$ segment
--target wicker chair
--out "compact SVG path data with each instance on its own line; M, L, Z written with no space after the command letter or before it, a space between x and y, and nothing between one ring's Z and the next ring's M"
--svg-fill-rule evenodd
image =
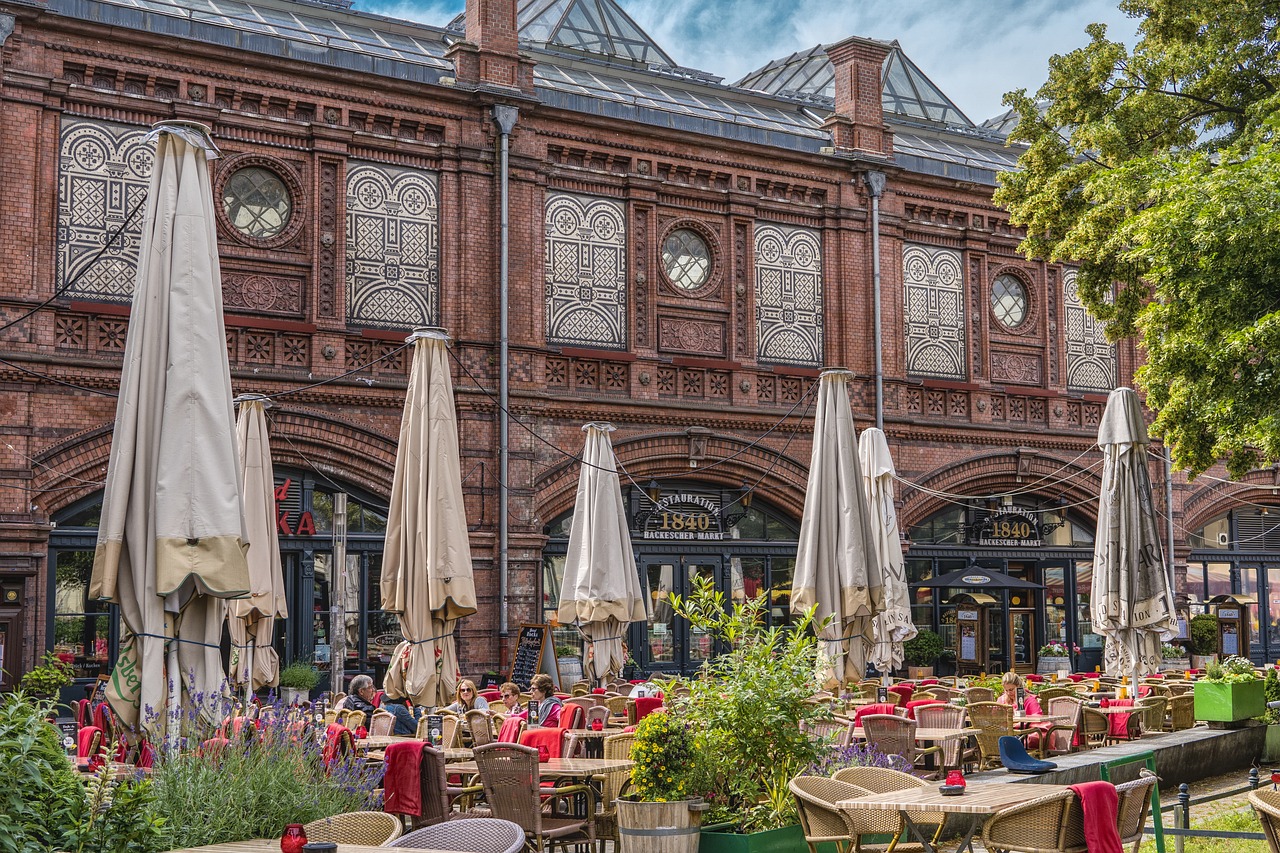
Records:
M478 746L493 742L495 738L492 718L488 711L477 709L473 709L466 712L465 716L466 726L469 731L473 745Z
M1271 853L1280 853L1280 792L1260 788L1249 793L1249 800L1261 824Z
M791 779L788 787L796 802L800 822L810 853L818 853L818 843L833 842L838 853L844 853L857 836L846 819L845 814L834 805L840 801L870 794L869 790L855 785L820 776L802 776Z
M534 852L542 853L559 843L564 850L571 844L595 845L595 829L594 816L596 805L594 790L588 785L581 784L552 788L542 788L539 783L538 750L510 743L494 743L474 748L474 753L486 797L494 817L511 821L522 827ZM542 811L543 802L579 795L587 797L589 819L550 816Z
M402 833L400 821L393 815L384 812L361 811L340 814L314 821L303 826L308 842L319 841L358 845L381 846L400 837Z
M917 724L921 728L959 729L967 726L967 712L965 708L952 705L919 706L915 710ZM959 768L970 761L976 761L977 752L966 748L965 740L951 739L941 743L941 760L945 768Z
M525 833L518 825L508 821L491 818L468 818L435 825L416 830L397 839L387 846L391 848L401 848L447 850L465 850L477 853L519 853L525 842Z
M469 807L474 797L482 792L482 785L452 786L448 784L445 756L443 752L430 746L423 746L421 754L420 775L421 797L421 811L419 815L407 815L412 829L437 824L458 816L453 810L453 803L457 801L465 808ZM467 817L484 815L484 809L467 812Z
M1082 706L1081 712L1080 739L1082 748L1087 748L1105 745L1110 731L1110 725L1108 716L1089 706Z
M1037 756L1043 758L1049 755L1065 754L1073 752L1076 748L1074 742L1081 723L1083 704L1073 693L1069 692L1065 695L1056 696L1048 700L1047 711L1050 715L1067 717L1066 721L1048 726L1037 726L1036 731L1040 733Z
M347 710L339 713L339 722L354 732L359 727L365 726L367 714L363 711Z
M1167 725L1167 731L1178 731L1194 727L1195 723L1194 710L1194 696L1189 693L1176 695L1169 700L1169 718Z
M863 717L862 724L868 744L886 755L901 755L909 767L916 768L920 758L931 755L940 755L941 749L937 746L921 749L916 745L916 734L917 722L896 715L873 714Z
M1168 697L1161 695L1153 694L1139 701L1138 705L1141 709L1140 720L1141 729L1144 733L1159 732L1165 729Z
M1153 790L1155 790L1158 780L1154 774L1144 769L1137 779L1116 786L1118 798L1118 827L1122 845L1134 843L1133 851L1137 851L1143 835L1143 831Z
M980 755L979 766L980 770L1001 765L998 742L1001 736L1016 736L1013 726L1013 717L1014 709L1012 705L1003 705L993 702L978 702L967 705L970 725L980 730L976 737Z
M606 703L611 717L619 718L627 716L627 709L628 697L622 696L611 696L606 698Z
M443 715L440 748L444 749L461 747L462 718L455 715Z
M977 687L971 687L964 690L964 695L969 705L980 702L994 702L995 698L995 692L989 688Z
M1074 697L1075 693L1073 688L1062 686L1046 687L1036 694L1042 706L1047 704L1051 699L1067 696Z
M631 771L628 769L595 776L600 785L601 795L599 809L596 814L596 831L602 846L605 840L613 840L617 850L617 831L616 800L630 785ZM604 758L612 760L630 759L631 751L635 738L634 733L625 733L606 737L603 746Z
M907 773L887 768L869 767L849 767L836 772L832 777L837 781L845 782L867 790L874 794L887 793L932 785ZM862 812L843 812L852 834L855 829L858 835L869 834L900 834L904 827L900 816L892 812L867 810ZM921 812L912 816L912 822L919 828L936 827L932 843L936 843L946 820L946 814L941 812ZM890 844L893 853L908 853L913 850L922 850L920 844ZM859 841L856 845L857 851L864 851L869 849Z
M374 712L370 720L368 733L370 737L387 736L391 735L394 728L395 720L394 715L387 711L379 710Z
M599 721L603 727L608 725L609 709L604 705L597 705L586 710L586 718L584 724L586 728L592 728L595 722Z
M804 723L803 728L812 740L820 740L828 744L846 748L852 741L853 729L852 722L842 718L834 718Z
M985 849L994 853L1006 853L1013 850L1022 853L1083 853L1088 849L1084 843L1082 813L1074 791L1066 790L1000 810L985 821L982 833L982 842Z

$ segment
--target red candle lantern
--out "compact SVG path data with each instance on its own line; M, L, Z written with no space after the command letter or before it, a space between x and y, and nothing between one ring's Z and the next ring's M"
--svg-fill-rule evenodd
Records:
M280 842L281 853L302 853L304 845L307 845L307 838L302 824L289 824L285 829Z

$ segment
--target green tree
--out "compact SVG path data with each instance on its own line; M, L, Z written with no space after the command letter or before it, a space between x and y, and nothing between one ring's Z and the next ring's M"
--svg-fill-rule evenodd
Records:
M1089 26L1089 45L1050 60L1048 80L1033 98L1022 89L1005 96L1021 119L1010 139L1028 144L1016 171L1003 175L995 198L1028 233L1020 249L1028 256L1079 264L1080 296L1114 340L1136 336L1146 358L1136 377L1157 417L1152 430L1171 448L1175 464L1197 474L1222 459L1234 476L1280 457L1280 151L1277 147L1280 66L1277 32L1280 5L1272 0L1122 0L1120 9L1142 21L1133 51L1108 39L1103 24Z

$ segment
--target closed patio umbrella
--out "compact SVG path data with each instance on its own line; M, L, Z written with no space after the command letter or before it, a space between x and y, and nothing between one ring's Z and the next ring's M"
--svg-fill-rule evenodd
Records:
M884 433L875 426L864 430L859 438L859 460L879 570L882 578L884 608L875 618L873 629L874 644L868 660L880 673L887 673L902 666L904 656L903 643L917 635L917 629L912 620L898 523L894 501L894 480L895 470Z
M384 681L384 688L427 707L451 703L459 674L454 630L458 620L477 611L460 470L457 427L447 349L448 336L439 330L419 330L413 334L414 352L398 447L388 518L381 587L383 610L398 614L404 641L395 647Z
M246 595L250 587L244 549L247 535L242 504L208 160L218 154L204 127L182 123L166 123L153 130L157 145L147 208L89 595L118 603L123 621L121 650L106 693L113 708L130 730L177 745L177 716L184 705L213 723L226 685L219 648L225 604L221 599Z
M824 683L863 679L867 657L873 645L873 619L883 608L883 590L858 460L858 448L846 384L853 374L846 370L825 370L820 377L810 468L798 545L791 602L791 613L799 614L816 604L818 620L832 619L820 633L823 655L821 676Z
M588 423L583 427L586 437L558 608L558 619L563 623L576 623L587 638L589 676L601 682L621 672L624 666L623 639L628 623L647 620L646 599L639 581L619 479L609 434L615 428L605 423Z
M1161 661L1161 644L1175 636L1177 628L1173 587L1163 557L1147 461L1148 436L1139 398L1130 388L1112 390L1100 425L1098 442L1103 452L1103 470L1095 544L1091 604L1094 631L1105 638L1104 665L1108 674L1138 676L1156 672Z
M231 682L244 686L247 700L255 689L278 684L279 660L273 647L275 619L288 616L278 540L273 467L267 431L264 398L247 395L239 400L240 408L236 429L249 546L247 557L251 596L228 602L228 621L233 646Z

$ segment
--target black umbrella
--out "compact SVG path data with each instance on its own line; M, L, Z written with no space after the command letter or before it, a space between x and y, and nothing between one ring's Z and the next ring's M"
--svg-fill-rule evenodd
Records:
M1043 589L1042 585L1015 578L1001 572L980 566L972 562L966 567L931 579L917 585L928 588L1003 589Z

